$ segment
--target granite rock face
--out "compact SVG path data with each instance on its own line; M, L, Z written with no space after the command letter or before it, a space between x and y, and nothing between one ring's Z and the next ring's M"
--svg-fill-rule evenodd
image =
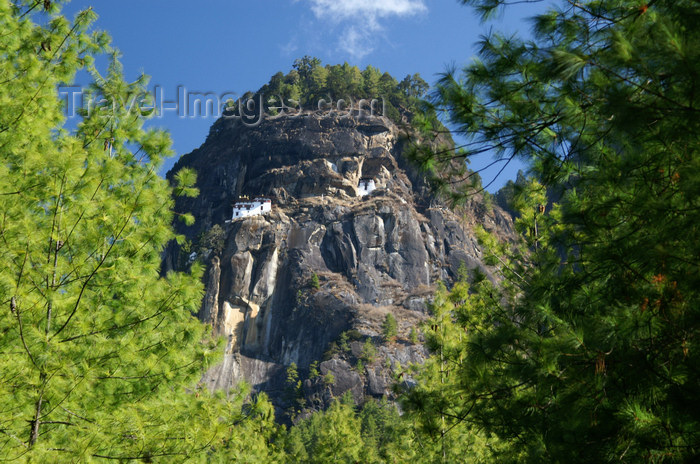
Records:
M513 235L510 217L497 207L486 209L477 197L457 216L431 196L421 176L411 170L402 156L403 144L399 129L384 117L346 117L309 113L264 120L258 127L248 127L233 119L222 118L214 124L204 145L182 158L168 176L181 167L196 169L200 194L197 198L177 199L177 211L192 213L197 220L192 227L176 226L195 246L215 224L224 229L223 245L218 249L201 249L198 258L208 266L205 276L206 294L198 317L213 327L215 333L227 339L225 360L206 374L203 380L212 389L229 389L242 379L266 393L284 410L289 402L285 380L287 367L294 362L298 367L308 405L319 408L347 390L360 402L367 395L378 397L390 394L391 384L401 366L422 361L427 354L421 345L409 342L409 332L426 317L426 305L438 281L451 282L462 264L492 274L482 263L482 253L471 228L477 223L507 239ZM242 196L272 198L272 213L230 222L233 201ZM389 312L398 320L399 333L397 340L387 344L381 340L381 324ZM166 251L164 269L186 267L185 251L173 244ZM360 178L374 178L377 189L364 197L357 193ZM363 358L360 347L368 337L375 346L374 356ZM312 362L319 374L309 377Z

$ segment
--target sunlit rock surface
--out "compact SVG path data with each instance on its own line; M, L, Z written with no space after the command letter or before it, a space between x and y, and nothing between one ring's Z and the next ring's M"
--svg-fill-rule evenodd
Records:
M244 379L256 389L266 391L280 408L289 407L285 387L286 368L293 362L298 366L308 407L323 407L333 398L349 390L359 403L367 395L378 397L389 394L395 371L427 356L423 346L409 342L409 332L427 316L426 304L439 281L452 282L463 262L468 268L478 267L491 276L493 271L482 265L482 253L472 230L476 223L506 239L513 236L511 218L497 207L485 208L477 196L457 216L429 194L423 178L409 167L401 154L404 146L399 128L383 117L344 118L311 113L265 121L257 127L246 127L237 120L223 118L215 123L204 145L181 159L171 173L184 166L197 170L200 196L177 200L177 211L193 213L197 221L192 227L177 226L194 244L217 223L224 231L223 251L204 250L199 257L208 267L205 277L206 294L198 317L213 326L214 332L227 340L224 362L207 372L202 381L212 389L228 389ZM272 213L230 222L232 203L240 196L272 198ZM398 320L399 334L395 342L383 343L380 326L389 312ZM375 359L361 369L355 368L366 336L377 346ZM182 250L173 243L166 252L164 269L183 268ZM377 189L365 196L358 196L359 179L373 178ZM330 350L344 331L350 331L346 350ZM308 378L310 364L318 361L319 377ZM312 287L313 275L318 276L319 288ZM329 372L334 380L331 385L323 379Z

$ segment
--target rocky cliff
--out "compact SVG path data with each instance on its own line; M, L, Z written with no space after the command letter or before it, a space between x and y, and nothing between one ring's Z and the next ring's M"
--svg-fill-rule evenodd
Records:
M402 137L398 128L385 117L343 117L321 114L308 113L265 120L258 127L247 127L234 118L222 118L214 124L204 145L182 158L171 172L189 166L198 172L199 197L177 200L177 210L194 214L196 221L192 227L177 226L192 244L187 250L173 244L166 252L165 269L186 266L188 260L199 259L208 265L205 277L206 293L199 317L227 340L225 360L202 379L211 388L228 389L244 378L256 389L267 391L277 405L285 409L304 395L307 407L320 407L347 390L360 402L365 395L389 396L392 376L401 366L424 359L425 351L410 330L426 317L426 304L438 281L451 282L461 265L483 268L480 249L471 229L477 222L505 237L512 233L510 217L497 208L487 208L476 198L457 216L431 196L423 180L404 162ZM242 196L272 198L272 211L266 215L230 221L233 201ZM397 340L384 342L380 326L389 312L398 320ZM297 364L303 387L291 393L285 383L287 366ZM359 196L358 185L360 178L373 178L377 189L365 196Z

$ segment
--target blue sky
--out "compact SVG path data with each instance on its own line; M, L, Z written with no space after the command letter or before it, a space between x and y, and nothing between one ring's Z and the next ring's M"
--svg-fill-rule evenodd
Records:
M490 29L512 33L528 34L530 27L525 19L534 13L529 5L515 5L497 20L482 25L473 11L453 0L212 0L197 2L178 0L73 0L64 11L70 15L91 5L99 16L97 27L107 30L113 38L113 45L121 51L126 77L133 81L142 71L151 76L150 87L159 86L165 100L176 100L179 85L191 92L235 93L239 95L248 90L257 90L277 71L288 72L295 59L306 55L317 56L324 64L349 63L364 68L368 63L390 73L399 80L408 74L418 73L431 84L451 65L462 66L475 56L478 38ZM167 162L163 172L172 166L177 158L203 144L214 117L181 118L172 110L151 123L170 130L177 156ZM512 165L488 189L494 191L515 174L521 165ZM473 167L488 164L488 157L472 162ZM484 180L488 182L495 172L483 173Z

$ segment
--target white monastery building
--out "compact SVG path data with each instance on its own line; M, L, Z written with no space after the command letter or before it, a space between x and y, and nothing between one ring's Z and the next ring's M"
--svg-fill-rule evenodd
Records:
M246 217L253 216L262 215L271 211L271 200L269 199L257 197L252 200L237 201L233 206L232 220L234 220Z
M376 189L376 187L374 179L368 178L362 178L359 182L358 188L358 192L360 196L364 196L370 193Z

